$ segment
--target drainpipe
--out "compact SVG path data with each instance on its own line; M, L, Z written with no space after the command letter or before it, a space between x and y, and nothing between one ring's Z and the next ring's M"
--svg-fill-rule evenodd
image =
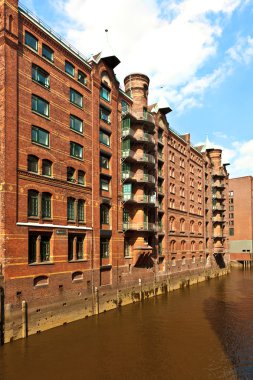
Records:
M93 145L94 121L94 104L93 87L94 89L93 80L93 71L91 74L91 86L92 106L91 114L92 124L92 137L91 142L92 154L92 181L91 179L92 185L92 189L91 210L91 224L92 232L91 230L92 235L91 252L91 279L92 299L92 314L94 315L95 310L94 299L94 250L95 246L94 237L94 154Z

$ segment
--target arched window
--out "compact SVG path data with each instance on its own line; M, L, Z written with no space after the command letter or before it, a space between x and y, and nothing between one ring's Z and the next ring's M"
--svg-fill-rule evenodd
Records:
M75 182L75 169L71 167L67 167L67 181L71 182Z
M36 173L38 173L38 160L39 160L37 156L32 155L28 155L27 163L28 167L28 171Z
M49 277L44 275L40 275L42 276L35 277L33 281L33 285L36 286L45 286L49 284Z
M107 74L108 73L103 73L101 77L100 95L100 98L109 102L110 102L111 96L111 83L109 78Z
M201 240L199 243L199 251L203 251L203 243Z
M202 234L202 224L200 221L198 224L198 234Z
M8 28L10 33L12 33L13 29L13 17L14 16L10 15L8 21Z
M85 175L84 171L80 170L78 170L78 184L81 185L85 185Z
M180 264L185 265L186 264L186 260L185 256L182 256L182 263Z
M44 192L42 194L42 218L51 218L51 197L52 197L50 193Z
M171 231L175 231L175 218L173 217L172 216L169 220L169 230Z
M191 251L194 251L195 249L195 241L191 241Z
M185 220L184 219L180 219L180 232L185 232Z
M195 261L195 256L193 254L192 259L192 263L194 264L196 260Z
M83 273L82 271L78 271L73 273L72 274L72 280L73 282L78 281L82 281L83 279Z
M49 176L53 175L52 174L52 162L50 160L44 159L42 161L42 175Z
M176 250L176 241L174 240L173 239L170 243L170 250L171 252L175 252Z
M194 233L194 221L190 221L190 233Z
M176 260L174 256L171 261L173 267L176 266Z
M67 201L67 219L72 221L75 220L75 199L73 198L68 198Z
M85 220L85 204L84 200L78 200L78 221L80 222L84 222Z
M181 242L181 250L184 251L186 250L186 242L187 241L183 240Z
M33 217L38 217L39 215L39 208L38 210L39 202L39 192L35 190L29 190L28 193L28 216Z

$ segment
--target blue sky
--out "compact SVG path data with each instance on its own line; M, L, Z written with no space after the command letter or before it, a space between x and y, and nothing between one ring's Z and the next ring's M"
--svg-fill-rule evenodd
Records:
M193 144L203 143L207 135L213 146L222 147L224 152L224 162L230 162L229 170L232 177L247 175L253 175L253 13L253 0L109 0L105 1L97 0L25 0L21 2L36 14L87 56L103 50L117 55L121 63L115 72L122 84L125 76L132 72L142 72L150 76L150 103L163 99L174 110L168 117L171 127L182 133L190 132ZM109 30L106 36L105 29Z

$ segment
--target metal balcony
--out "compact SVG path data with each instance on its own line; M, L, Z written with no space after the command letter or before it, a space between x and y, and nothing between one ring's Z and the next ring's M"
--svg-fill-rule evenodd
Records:
M134 159L138 162L148 163L151 164L155 164L155 157L153 155L145 153L141 154L143 155L139 154L135 154L134 156Z
M149 195L145 194L141 195L132 194L128 193L130 194L123 194L123 201L131 203L131 202L143 204L156 204L156 196L154 195Z
M155 223L150 223L146 222L140 223L127 222L123 222L123 230L126 231L132 230L135 231L149 231L154 232L156 231L156 227Z
M224 211L225 210L225 206L221 205L214 205L216 206L212 206L213 211Z
M134 135L134 137L138 142L142 142L149 143L153 145L155 144L155 140L153 136L150 134L146 132L143 132L141 133L137 131Z
M164 161L164 156L163 152L159 152L159 150L157 154L159 160Z
M221 188L221 189L226 187L225 186L225 185L219 181L214 181L216 182L212 182L212 187Z
M225 175L223 171L221 170L217 170L219 171L214 171L212 174L213 177L225 177Z

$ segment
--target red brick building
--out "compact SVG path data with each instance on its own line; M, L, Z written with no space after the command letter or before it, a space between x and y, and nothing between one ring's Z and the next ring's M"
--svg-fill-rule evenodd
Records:
M252 214L253 206L253 179L250 175L245 177L233 178L229 180L229 213L228 217L229 227L229 243L230 261L250 262L252 260L253 248L253 212Z
M125 78L125 91L121 90L113 70L120 62L116 56L104 57L99 53L89 61L25 10L18 7L17 0L2 0L0 4L0 117L0 252L1 324L5 331L4 341L10 340L99 312L98 299L116 289L118 300L121 289L145 282L154 281L189 270L202 270L216 262L222 267L226 246L225 216L226 208L227 171L221 162L221 151L216 149L201 151L201 147L194 148L190 142L190 135L179 135L170 128L166 118L171 108L159 108L159 104L148 105L149 78L142 74L131 74ZM114 300L105 301L113 307Z

